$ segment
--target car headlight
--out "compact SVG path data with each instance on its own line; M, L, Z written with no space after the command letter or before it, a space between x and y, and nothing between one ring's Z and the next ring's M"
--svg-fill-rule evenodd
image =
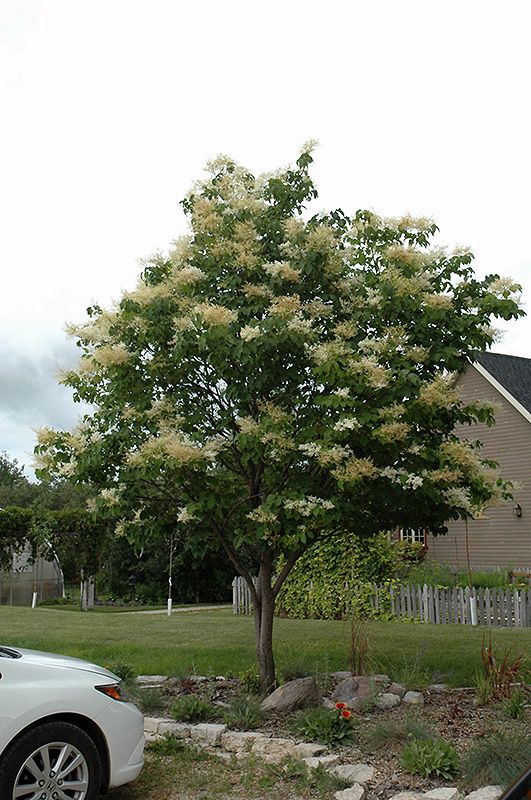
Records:
M131 699L128 694L124 689L121 683L119 684L113 684L101 685L95 686L95 689L101 692L106 695L110 698L114 700L125 702L131 702Z

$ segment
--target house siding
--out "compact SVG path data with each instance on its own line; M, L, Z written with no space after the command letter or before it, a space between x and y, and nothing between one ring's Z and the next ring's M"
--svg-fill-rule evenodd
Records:
M531 572L531 425L475 368L471 367L466 373L458 378L457 387L464 401L487 400L497 403L501 408L496 414L496 425L490 428L483 424L472 426L461 426L455 431L459 437L482 440L484 456L498 462L503 477L518 484L512 501L487 509L483 519L470 521L468 536L471 568L484 569L505 568L517 571ZM465 523L450 521L448 525L448 533L443 536L428 536L428 558L462 569L467 567ZM522 508L522 517L513 516L512 508L518 502Z

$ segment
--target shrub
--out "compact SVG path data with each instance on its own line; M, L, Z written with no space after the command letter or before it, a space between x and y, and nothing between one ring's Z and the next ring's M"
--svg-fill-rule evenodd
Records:
M171 708L171 714L174 720L194 723L199 722L205 722L213 719L216 715L215 710L210 702L196 695L187 695L177 699L173 704Z
M455 776L459 768L459 757L453 745L440 739L413 739L406 746L402 752L400 762L403 769L407 772L425 777L435 776L450 779Z
M257 700L247 697L235 697L230 704L229 708L224 711L223 716L224 722L231 728L239 730L251 730L259 725L265 717L265 714Z
M388 535L384 533L365 539L350 533L346 533L341 536L324 539L311 547L299 560L283 586L277 598L277 613L288 617L338 619L355 611L362 616L385 616L390 609L390 600L387 590L381 594L381 612L374 609L368 599L373 592L373 584L391 580L395 572L398 555L396 543L389 541ZM276 568L283 566L281 561Z
M521 772L531 764L531 738L526 730L507 733L497 732L483 739L477 740L463 759L463 774L467 784L475 786L489 784L506 786L516 779Z
M338 703L335 710L330 710L323 708L314 708L310 710L300 712L294 719L293 727L296 732L311 741L317 741L332 747L350 744L354 738L354 728L351 713L343 703Z

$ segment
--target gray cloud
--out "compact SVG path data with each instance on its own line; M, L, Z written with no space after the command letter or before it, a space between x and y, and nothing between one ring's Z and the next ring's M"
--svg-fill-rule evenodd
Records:
M17 351L12 345L0 343L0 450L5 450L24 464L29 465L35 441L34 428L45 426L61 429L70 429L85 410L84 406L73 402L71 390L58 384L56 375L59 369L75 364L78 354L74 346L66 342L45 343L41 341L33 353L23 348Z

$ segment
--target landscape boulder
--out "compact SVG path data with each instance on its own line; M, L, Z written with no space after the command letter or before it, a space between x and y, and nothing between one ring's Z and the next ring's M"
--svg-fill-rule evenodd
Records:
M335 800L363 800L365 795L365 791L363 787L355 783L352 787L342 790L335 792L334 796Z
M466 796L466 800L497 800L502 795L504 791L503 787L496 785L488 785L472 792Z
M262 709L269 712L285 712L312 705L319 705L321 702L321 697L314 677L306 677L291 681L281 686L270 695L264 699L261 705Z
M422 692L412 691L408 691L402 699L403 703L407 705L424 705L424 698Z
M390 709L395 707L399 705L401 701L399 696L394 693L386 692L378 695L375 699L374 703L377 708L382 711Z
M354 784L363 784L371 780L374 776L374 769L370 766L364 763L351 763L331 767L328 771L341 780Z

